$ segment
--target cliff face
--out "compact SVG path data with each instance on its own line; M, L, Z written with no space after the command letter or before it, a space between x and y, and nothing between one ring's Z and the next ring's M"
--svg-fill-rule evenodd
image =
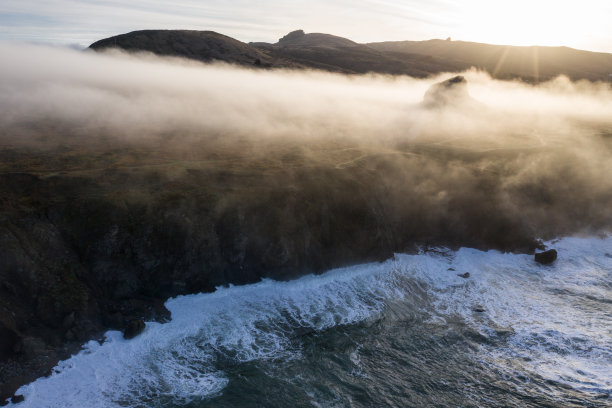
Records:
M491 160L490 154L467 153L463 150L420 146L404 146L391 153L329 141L311 149L279 142L258 151L224 153L211 146L194 161L193 153L167 153L161 162L158 152L131 149L103 150L5 151L5 166L14 169L1 174L0 245L4 251L0 259L0 339L0 377L5 397L18 385L33 379L80 343L108 328L121 329L131 318L167 319L162 303L169 296L211 290L220 285L255 282L263 278L285 279L350 264L387 259L395 252L410 252L418 245L455 245L529 252L537 246L535 238L570 232L572 227L558 222L560 214L570 214L572 209L555 196L565 194L553 188L562 180L529 181L512 192L514 198L524 204L512 210L505 201L509 195L494 174L513 171L501 159L498 170L481 170L483 162ZM571 221L577 226L609 222L609 213L587 212ZM444 181L436 175L453 172L458 163L468 170ZM52 155L66 164L60 172L47 156ZM585 205L608 198L585 194ZM543 199L548 203L549 218L538 209ZM46 164L29 173L24 170L33 162ZM72 168L71 160L82 164Z
M6 172L0 176L1 201L0 212L0 365L1 400L7 397L18 386L37 377L81 343L107 328L120 329L132 318L163 319L168 317L162 303L168 296L212 290L220 284L256 282L263 277L284 279L361 260L381 259L391 255L390 244L378 245L382 237L371 237L368 229L358 227L376 223L362 196L356 204L349 196L360 197L353 179L344 188L323 183L330 169L285 173L261 157L238 159L226 157L185 166L171 163L156 171L137 159L133 170L113 169L58 173L54 171L31 174L24 172ZM34 157L62 156L62 152L15 152L15 160L25 163ZM106 152L90 152L93 158ZM218 165L226 159L231 165Z
M14 382L31 380L80 343L108 328L121 329L131 318L167 319L162 303L169 296L211 290L220 285L255 282L263 278L286 279L350 264L387 259L395 252L414 250L416 244L456 244L528 251L537 245L528 225L516 225L512 214L494 214L499 204L494 185L483 172L470 182L488 184L490 196L477 198L485 206L479 209L466 203L475 198L458 192L437 203L440 197L423 194L423 186L434 174L423 164L433 156L438 166L445 167L449 156L477 164L478 159L462 156L463 152L440 152L423 150L418 154L394 155L329 141L309 150L302 146L278 141L260 150L245 149L249 153L224 152L208 142L196 160L191 152L167 152L161 162L159 152L126 147L119 149L62 147L55 150L4 150L4 170L0 177L0 245L3 251L0 261L0 339L0 379L6 396ZM483 208L491 214L485 226L479 213ZM64 170L55 168L57 162L64 163ZM32 163L43 163L32 172Z

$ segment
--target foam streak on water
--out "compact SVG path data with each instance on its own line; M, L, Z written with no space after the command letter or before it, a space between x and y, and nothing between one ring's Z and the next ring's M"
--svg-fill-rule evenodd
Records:
M118 331L107 332L105 343L89 342L81 353L61 363L50 377L40 379L18 390L27 398L22 407L120 407L177 406L202 403L223 395L230 385L227 370L234 366L251 362L283 362L304 360L304 343L309 333L324 333L335 328L375 322L390 318L402 320L408 309L421 316L428 328L445 328L458 322L483 340L469 356L500 378L538 378L543 380L542 393L563 392L545 387L548 380L606 403L612 390L612 238L599 238L567 238L549 244L559 250L559 259L552 267L535 264L532 256L466 249L397 256L387 262L334 270L319 276L307 276L291 282L263 281L257 284L219 289L214 293L184 296L168 300L166 305L172 314L172 321L166 324L148 323L144 333L132 340L124 340ZM347 353L352 375L377 377L360 355L369 348L360 345ZM312 397L310 403L317 405L316 391L309 389L304 394ZM373 332L365 338L375 342L377 333ZM465 271L470 273L468 280L457 276Z

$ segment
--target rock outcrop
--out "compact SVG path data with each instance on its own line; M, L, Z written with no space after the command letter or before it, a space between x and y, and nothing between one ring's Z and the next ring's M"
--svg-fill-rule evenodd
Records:
M467 87L468 83L464 76L456 76L441 82L437 83L431 86L425 94L422 104L425 107L431 109L450 107L463 109L476 107L480 104L470 96Z
M123 331L123 335L125 339L131 339L139 335L145 330L146 326L145 322L141 319L131 319L127 324Z
M283 44L292 43L304 37L305 36L305 32L304 31L300 29L301 30L296 30L292 32L291 32L279 39L278 44Z

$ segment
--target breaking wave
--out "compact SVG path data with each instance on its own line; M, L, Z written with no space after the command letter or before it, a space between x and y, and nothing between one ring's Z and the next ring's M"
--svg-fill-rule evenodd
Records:
M232 389L253 381L260 385L251 388L253 401L262 401L256 390L266 390L266 383L282 381L297 397L296 406L370 406L374 404L414 406L426 403L492 405L499 401L494 395L512 395L521 405L548 404L599 406L611 402L612 380L609 375L612 365L612 237L598 238L566 238L547 244L558 249L560 258L551 266L536 265L532 256L481 251L465 248L453 251L442 248L428 249L413 255L398 255L384 263L353 266L287 282L266 280L253 285L219 288L214 293L183 296L167 300L166 305L173 315L169 324L149 323L143 334L128 342L118 331L109 331L103 344L91 340L78 355L60 363L51 375L24 386L17 392L25 396L24 407L60 407L231 406ZM277 396L265 394L270 406L290 403L279 390ZM430 389L450 380L446 377L453 372L460 384L449 383L436 393ZM416 382L426 390L419 393Z

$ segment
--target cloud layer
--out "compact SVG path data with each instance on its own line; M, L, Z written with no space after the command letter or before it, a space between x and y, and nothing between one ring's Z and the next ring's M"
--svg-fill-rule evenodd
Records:
M574 83L562 77L538 86L494 80L479 71L465 72L469 92L475 103L458 96L447 105L429 109L420 104L428 87L450 75L426 79L372 75L348 76L317 72L248 70L225 65L208 65L147 55L132 56L119 53L100 54L45 47L1 45L0 51L5 58L0 68L0 142L4 147L53 149L60 145L86 146L90 145L153 146L158 149L189 151L195 145L209 150L222 139L226 150L240 152L248 145L269 159L280 144L308 152L309 165L331 162L330 147L350 152L332 168L362 177L366 173L378 178L375 186L362 185L364 194L375 197L388 217L403 223L414 220L415 231L429 228L434 236L472 228L472 235L485 234L487 221L501 234L512 234L499 229L516 228L538 236L610 229L612 223L612 92L608 84Z

